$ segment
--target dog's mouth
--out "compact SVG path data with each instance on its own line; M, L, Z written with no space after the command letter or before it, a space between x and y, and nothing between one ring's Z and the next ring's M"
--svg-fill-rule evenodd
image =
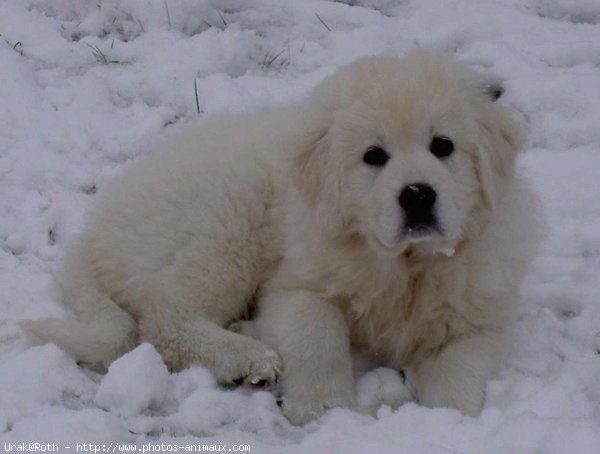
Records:
M406 224L402 230L402 235L404 238L415 239L419 239L423 238L430 237L444 236L444 232L442 228L436 222L433 222L425 224L421 223L411 224Z
M417 244L428 243L434 243L447 242L448 239L445 234L443 229L436 223L430 224L420 224L406 225L401 229L395 239L391 242L386 241L377 235L372 236L377 247L387 255L399 255L403 253L411 247Z

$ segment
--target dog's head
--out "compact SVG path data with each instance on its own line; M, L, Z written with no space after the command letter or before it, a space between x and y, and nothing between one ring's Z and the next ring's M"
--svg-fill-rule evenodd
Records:
M306 105L302 140L293 165L295 185L326 234L337 236L346 234L359 235L379 250L398 255L410 247L427 248L433 252L451 248L462 237L470 219L482 212L494 209L502 183L512 171L514 160L521 144L521 130L496 101L482 77L455 59L433 52L418 51L400 59L389 57L366 57L342 68L322 82L311 95Z

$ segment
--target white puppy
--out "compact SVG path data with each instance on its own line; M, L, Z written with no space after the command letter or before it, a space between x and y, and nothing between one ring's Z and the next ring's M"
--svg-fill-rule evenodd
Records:
M301 106L290 110L213 119L169 142L131 169L102 197L85 230L68 255L60 278L65 303L74 309L77 321L44 320L27 323L27 328L40 337L54 341L82 361L108 363L140 340L153 343L173 369L199 362L208 367L220 382L273 382L280 372L279 352L284 367L280 379L284 411L293 423L302 423L335 406L355 406L350 345L372 352L381 365L404 370L418 400L425 405L454 407L474 416L481 409L486 381L498 371L507 352L507 336L521 281L536 247L536 201L514 172L514 161L521 144L521 130L484 87L483 79L459 62L436 53L415 52L402 59L383 57L363 58L328 77ZM255 328L262 342L223 328L244 315L251 301L260 303Z

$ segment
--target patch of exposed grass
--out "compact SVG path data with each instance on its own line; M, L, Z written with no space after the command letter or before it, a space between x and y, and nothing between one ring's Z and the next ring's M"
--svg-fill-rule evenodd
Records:
M6 38L3 37L4 40L14 51L18 53L22 56L24 55L23 50L23 45L21 41L17 41L14 45L11 41ZM2 34L0 34L0 37L2 37Z
M92 53L98 62L102 63L103 64L119 64L122 62L118 60L113 60L111 59L103 52L101 50L98 46L89 44L90 43L83 43L85 44L92 49ZM114 44L114 39L113 41L113 46ZM112 44L111 47L112 49Z
M197 83L197 79L194 79L194 89L196 106L198 115L201 115L202 113L200 106L198 92Z
M330 32L332 31L332 30L324 20L320 17L318 13L315 12L315 15L317 18L326 29Z
M286 48L282 49L280 52L276 53L267 52L264 57L261 65L263 69L275 69L279 70L284 68L288 66L291 62L291 53L290 44L288 43Z

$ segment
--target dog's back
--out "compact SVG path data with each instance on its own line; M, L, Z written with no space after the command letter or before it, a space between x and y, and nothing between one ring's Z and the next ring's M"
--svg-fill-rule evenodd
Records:
M132 347L137 339L148 339L157 345L157 338L170 338L164 331L179 330L178 319L192 319L199 311L220 326L244 314L247 303L278 256L278 226L273 223L286 182L284 177L286 137L284 132L292 130L293 113L281 110L262 114L228 116L212 118L200 126L189 127L173 139L165 141L140 162L135 162L102 194L82 233L72 244L57 276L63 303L74 311L75 319L66 320L50 319L23 322L24 328L38 340L54 342L83 362L107 364ZM186 367L192 359L166 345L162 355L173 368Z

